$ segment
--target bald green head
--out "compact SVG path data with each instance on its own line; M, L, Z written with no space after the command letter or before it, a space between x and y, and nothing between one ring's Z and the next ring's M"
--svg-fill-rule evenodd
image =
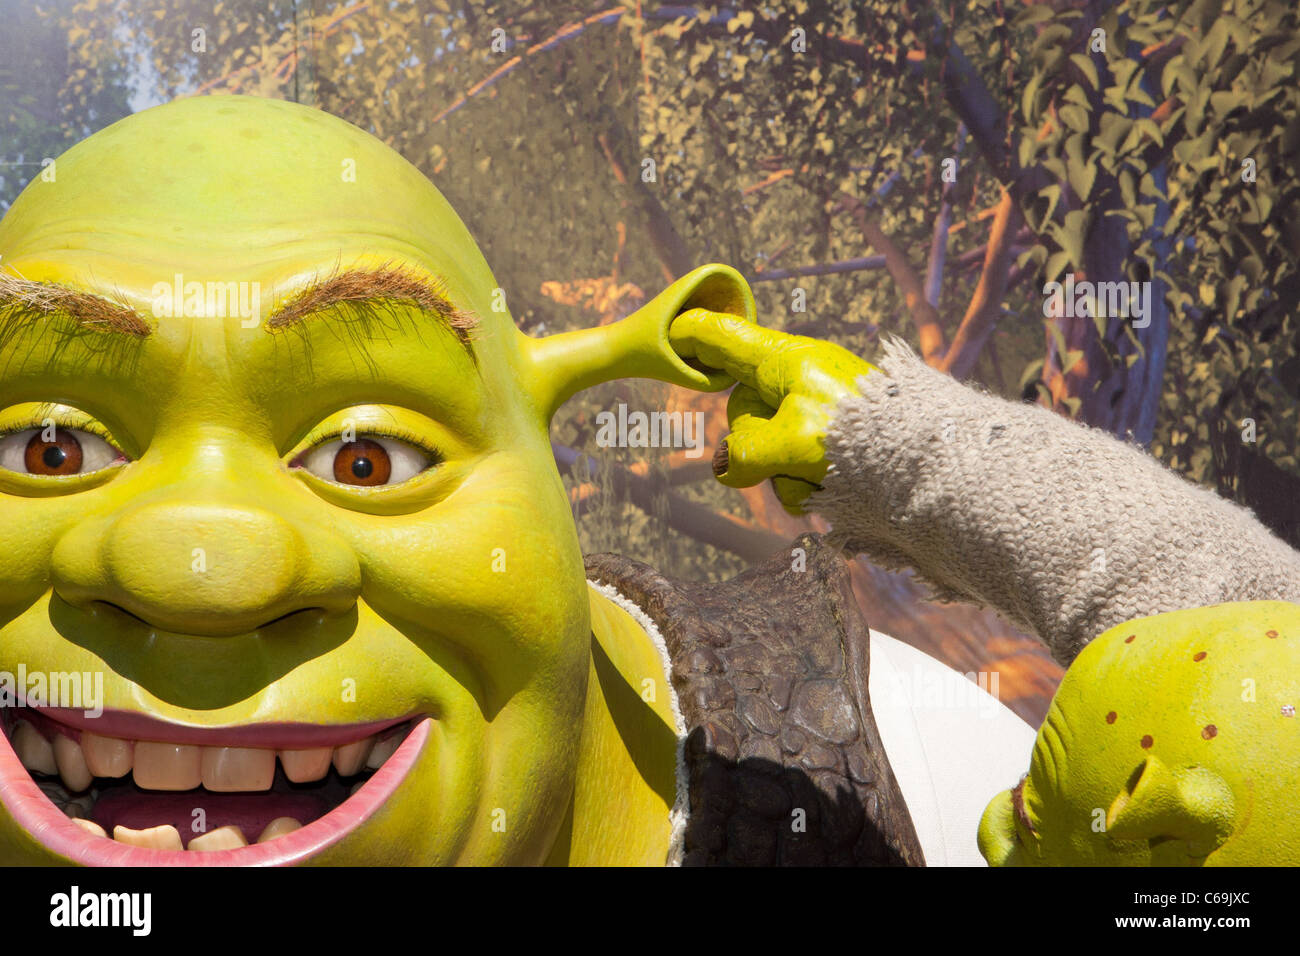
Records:
M397 259L445 277L454 293L485 314L490 313L490 298L478 298L495 287L491 273L460 218L432 184L418 170L376 138L329 114L285 102L244 97L204 97L173 102L118 122L71 149L18 199L0 227L0 240L32 257L57 253L60 262L79 265L89 273L102 273L107 266L101 248L111 244L116 263L149 272L189 265L215 274L194 278L275 277L290 283L294 277L275 274L274 266L317 261L326 269L336 266L338 254L365 251L380 259Z
M621 324L534 341L514 329L502 290L457 214L417 170L377 139L327 113L244 96L181 100L123 120L73 148L25 191L0 226L0 671L102 673L105 721L69 736L116 742L147 764L166 743L187 762L187 742L241 769L273 752L343 748L343 769L355 772L348 740L391 725L424 727L373 801L331 827L309 826L269 844L283 861L538 862L554 853L587 748L599 739L588 694L592 625L581 553L546 431L550 414L573 391L616 376L645 375L709 389L730 381L685 364L667 344L668 322L692 306L753 315L747 287L725 266L702 267ZM106 862L112 854L62 824L48 826L24 800L6 800L0 818L0 855L9 860ZM171 762L160 773L189 796L189 767ZM55 744L62 725L36 722ZM96 805L111 836L115 811Z

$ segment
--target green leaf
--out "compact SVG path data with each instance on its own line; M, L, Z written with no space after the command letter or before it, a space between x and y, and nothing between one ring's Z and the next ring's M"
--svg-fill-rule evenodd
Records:
M1088 218L1086 210L1075 209L1066 213L1061 225L1053 225L1053 235L1063 251L1069 255L1070 261L1076 265L1082 265L1084 258L1083 254L1085 234Z
M1128 169L1122 169L1117 176L1122 201L1125 206L1130 208L1137 204L1136 178L1132 170Z
M1120 143L1128 134L1135 122L1110 112L1103 112L1099 119L1099 132L1093 141L1094 147L1113 154L1117 151Z
M1146 91L1140 85L1134 85L1125 93L1125 99L1153 109L1156 107L1156 103Z
M1081 85L1076 84L1070 87L1066 92L1062 98L1063 102L1075 103L1086 110L1090 110L1092 105L1087 94Z
M1013 26L1021 28L1039 24L1051 19L1055 16L1055 12L1049 4L1022 7L1013 18Z
M1061 274L1063 273L1070 263L1070 257L1068 253L1064 251L1058 250L1049 257L1044 268L1044 274L1047 282L1056 281Z
M1061 186L1055 182L1037 191L1036 198L1040 198L1046 201L1045 210L1038 219L1037 223L1031 223L1032 228L1040 232L1052 219L1055 210L1060 199L1061 191ZM1040 204L1036 201L1035 205L1036 209Z
M1031 76L1022 95L1021 107L1023 116L1026 122L1032 122L1038 113L1037 96L1043 77L1040 71L1035 71Z
M1089 196L1097 175L1097 167L1095 163L1088 162L1080 164L1071 164L1069 179L1071 187L1081 201L1086 201Z
M1070 164L1075 165L1082 165L1084 162L1084 154L1083 149L1085 141L1085 136L1081 133L1076 133L1069 136L1065 142L1065 154Z
M1143 117L1136 120L1136 125L1138 130L1141 135L1149 137L1159 146L1163 146L1164 142L1164 136L1158 124L1153 120L1148 117Z
M1089 128L1089 115L1086 109L1076 104L1071 103L1060 107L1058 113L1063 123L1070 129L1081 132L1086 132Z
M1094 90L1098 89L1099 83L1097 70L1095 64L1090 57L1079 53L1075 53L1070 56L1070 60L1085 76Z
M1162 77L1162 93L1166 99L1170 96L1175 84L1179 87L1179 93L1185 97L1197 88L1196 78L1190 67L1182 56L1176 56L1165 65Z
M1030 362L1022 373L1018 385L1018 389L1023 392L1029 383L1040 378L1041 371L1045 362L1041 358Z
M1037 152L1038 145L1032 130L1023 132L1020 138L1018 152L1018 160L1020 167L1024 168L1030 164Z

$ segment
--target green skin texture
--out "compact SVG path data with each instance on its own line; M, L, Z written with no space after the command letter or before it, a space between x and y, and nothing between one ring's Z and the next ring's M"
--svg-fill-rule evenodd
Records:
M683 312L754 318L753 296L737 272L719 264L696 269L623 322L534 341L517 330L477 245L445 199L417 170L375 138L329 115L287 103L243 97L203 97L151 109L100 132L58 158L53 181L34 180L0 223L0 263L11 274L97 293L150 317L159 282L254 283L261 291L263 316L309 283L341 269L393 266L437 276L452 304L477 315L472 359L455 335L409 305L389 303L377 327L337 309L279 333L230 315L155 316L145 339L83 328L59 315L7 326L0 348L0 432L21 431L44 423L96 433L128 460L73 477L42 477L0 469L0 670L104 673L105 707L206 729L275 721L347 725L427 713L435 718L429 743L397 793L361 827L313 859L321 863L542 863L580 857L618 861L628 841L601 831L641 825L618 816L624 787L646 788L602 755L626 747L637 768L672 765L672 735L650 732L610 742L591 711L613 692L589 693L593 623L576 531L549 445L549 418L570 394L608 379L643 375L706 391L730 387L731 375L685 362L669 342L668 327ZM291 465L303 452L350 429L436 449L440 463L405 482L370 488L343 486ZM0 810L0 860L56 864L60 859ZM646 826L668 832L666 805ZM637 654L612 648L625 667Z
M334 312L277 334L222 316L158 318L144 340L83 330L55 316L0 341L0 432L25 430L53 417L59 426L97 432L129 460L90 474L50 479L0 470L0 670L103 671L106 706L205 728L280 721L339 724L433 714L431 741L400 789L375 816L314 863L541 863L553 858L588 747L585 722L593 624L576 531L548 441L549 418L576 391L617 377L644 376L711 392L734 385L723 484L742 488L771 478L784 505L795 513L827 474L824 433L838 405L874 367L837 346L760 328L745 281L725 265L698 268L621 323L534 340L519 332L496 294L498 284L461 220L424 176L376 139L328 114L277 101L218 96L180 101L126 119L60 157L55 183L33 182L0 224L0 265L13 274L109 295L148 315L156 282L258 282L264 308L338 268L394 264L442 277L452 304L477 314L473 360L452 334L412 308L394 304L377 330ZM363 489L334 484L289 463L350 425L357 433L414 439L438 451L441 463L401 484ZM1043 797L1042 861L1076 862L1098 841ZM0 860L36 864L60 861L0 810ZM613 792L608 807L573 825L573 838L604 846L600 827L626 827ZM1109 804L1133 766L1106 764L1107 778L1078 799ZM1233 832L1240 860L1273 832L1257 824ZM987 814L980 846L1000 845ZM1181 776L1178 794L1214 786ZM153 628L104 607L104 601L129 609ZM195 546L205 547L205 573L194 574ZM1071 768L1101 759L1079 747ZM304 606L321 610L262 626ZM1015 863L1016 849L984 852ZM1218 767L1235 795L1240 779ZM628 751L658 744L628 738Z
M548 418L563 396L604 375L651 372L696 387L725 387L723 379L690 369L666 348L664 307L684 300L694 287L727 288L743 306L738 277L724 267L707 268L605 336L532 342L493 303L497 283L456 212L418 171L373 137L327 114L274 100L216 97L181 101L128 118L78 145L58 160L56 181L30 184L0 225L0 260L11 274L106 294L149 316L156 282L259 282L264 307L336 269L392 264L441 276L452 302L479 315L474 362L453 334L410 307L393 306L376 332L341 314L317 317L288 332L242 327L238 316L158 318L144 340L79 329L63 317L48 318L7 338L0 360L0 429L18 431L52 416L60 426L98 432L130 460L89 474L50 479L0 470L0 669L104 672L105 706L205 728L261 722L358 723L421 713L435 716L431 740L401 789L360 829L316 859L326 863L538 863L548 860L573 795L591 654L588 593L575 527L547 439ZM288 465L304 450L337 436L349 422L359 435L397 430L438 450L442 463L401 484L367 488L340 486ZM2 812L0 855L6 862L58 862ZM597 346L625 338L621 365ZM206 572L194 574L195 547L204 547ZM320 610L259 626L301 607ZM154 627L106 608L117 603Z
M1300 784L1299 724L1286 708L1300 706L1300 606L1282 602L1248 602L1172 612L1129 622L1098 637L1071 663L1038 734L1022 796L1025 816L1016 814L1011 791L1004 791L986 808L979 830L979 849L993 865L1088 865L1165 866L1300 865L1300 817L1294 813L1294 796Z

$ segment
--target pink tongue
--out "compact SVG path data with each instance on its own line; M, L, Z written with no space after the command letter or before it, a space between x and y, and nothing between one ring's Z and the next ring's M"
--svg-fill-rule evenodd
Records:
M327 801L311 793L214 793L199 790L179 793L141 792L104 793L95 804L91 816L111 837L115 825L140 830L167 824L176 827L186 845L194 837L226 825L239 826L249 844L255 842L267 824L279 817L291 817L305 825L324 815L331 808ZM205 824L201 832L192 828L197 821ZM204 814L195 814L201 808Z

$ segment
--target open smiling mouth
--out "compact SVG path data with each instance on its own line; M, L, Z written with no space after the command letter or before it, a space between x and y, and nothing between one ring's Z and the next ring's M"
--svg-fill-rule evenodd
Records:
M218 729L184 727L121 711L88 720L79 710L4 708L0 746L0 802L31 836L56 853L83 865L274 865L301 862L337 842L370 817L396 791L422 751L430 733L432 718L420 717L351 725L265 724Z

